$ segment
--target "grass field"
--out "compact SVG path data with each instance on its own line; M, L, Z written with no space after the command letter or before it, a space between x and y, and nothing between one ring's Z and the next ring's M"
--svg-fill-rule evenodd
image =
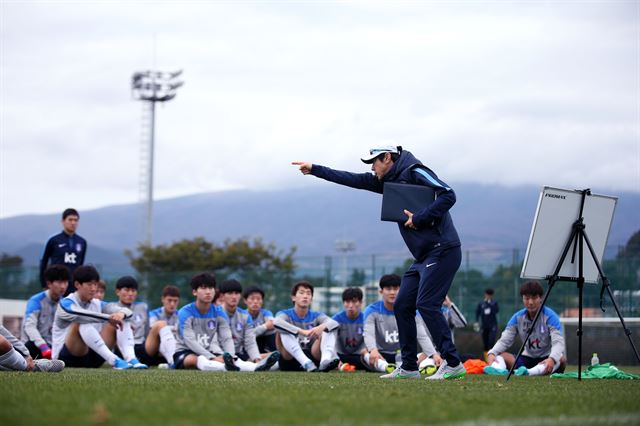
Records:
M422 380L384 381L372 373L227 373L209 373L194 371L151 370L147 371L115 371L105 368L96 370L67 369L59 374L0 373L0 425L139 425L170 426L237 424L319 424L376 425L380 424L531 425L640 425L640 381L600 380L582 381L563 379L514 377L507 383L503 377L473 375L459 381L429 382ZM627 372L639 373L640 368L621 368Z

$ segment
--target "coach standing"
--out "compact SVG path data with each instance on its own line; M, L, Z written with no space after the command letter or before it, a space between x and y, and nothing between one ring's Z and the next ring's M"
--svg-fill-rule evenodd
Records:
M461 262L460 241L449 212L456 200L454 191L410 153L399 146L381 146L372 148L362 162L371 164L373 173L352 173L305 162L293 162L304 175L310 174L328 181L355 188L383 194L384 182L393 182L429 186L436 192L436 201L417 212L405 211L407 222L398 224L401 235L414 258L414 262L402 278L401 286L394 305L394 311L398 326L402 358L402 367L381 378L420 378L417 363L417 344L415 318L417 307L444 361L436 373L426 379L433 380L462 378L466 374L453 343L449 326L440 309Z
M71 277L76 268L84 264L87 247L87 243L85 239L76 234L79 220L79 213L74 208L67 208L62 214L62 221L63 231L48 240L43 253L40 263L40 277L43 287L47 287L44 278L44 272L50 262L52 264L60 264L66 266L69 270ZM65 296L75 291L72 280L66 290Z

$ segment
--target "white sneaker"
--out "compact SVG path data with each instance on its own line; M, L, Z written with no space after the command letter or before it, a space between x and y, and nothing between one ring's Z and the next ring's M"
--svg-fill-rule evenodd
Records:
M466 371L461 362L455 367L449 367L445 359L442 363L436 373L431 376L427 377L426 380L444 380L461 379L466 375Z
M385 379L419 379L420 375L419 371L409 371L405 370L400 367L398 367L390 373L380 376L380 378Z
M312 361L308 361L303 367L306 372L317 372L318 370L316 366Z
M34 360L34 367L35 365L34 371L39 372L59 372L63 370L65 366L64 361L56 359L51 360L42 358L43 359L38 359Z

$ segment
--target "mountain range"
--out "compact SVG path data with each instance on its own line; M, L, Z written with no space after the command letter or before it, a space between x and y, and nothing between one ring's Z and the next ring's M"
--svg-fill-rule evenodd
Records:
M242 237L261 238L283 250L296 245L298 257L336 255L335 240L349 240L355 243L353 254L372 254L393 253L409 255L394 224L380 221L380 195L364 191L359 191L320 181L311 186L269 191L240 190L204 193L156 201L154 207L153 244L161 244L201 236L215 242ZM459 199L451 211L465 250L526 249L540 191L536 186L506 186L460 183L453 186ZM78 233L88 240L87 263L123 265L129 263L124 254L124 249L134 249L142 238L142 207L138 204L127 204L82 211ZM25 265L37 265L46 239L60 231L60 213L39 215L24 215L0 219L0 252L21 255ZM624 245L632 234L640 228L640 193L615 193L619 198L609 239L609 255L614 254L617 246Z

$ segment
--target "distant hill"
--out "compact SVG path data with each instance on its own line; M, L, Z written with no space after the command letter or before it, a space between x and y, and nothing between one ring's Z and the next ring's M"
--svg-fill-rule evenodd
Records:
M181 239L202 236L213 241L242 237L260 237L282 249L298 246L297 256L320 256L336 254L335 241L342 238L354 241L357 245L354 254L397 253L409 255L394 224L379 221L380 196L319 181L308 187L274 191L255 192L246 190L205 193L157 201L154 208L154 244L167 243ZM464 183L453 185L459 198L452 212L465 249L525 249L537 203L540 188L532 186L507 187ZM142 213L138 204L112 206L82 212L79 233L89 241L88 261L101 264L127 264L124 249L134 249L141 236ZM47 215L24 215L0 220L0 251L22 256L28 266L37 264L46 238L59 231L59 213ZM640 193L620 193L615 218L609 241L610 246L624 245L633 232L640 228Z

